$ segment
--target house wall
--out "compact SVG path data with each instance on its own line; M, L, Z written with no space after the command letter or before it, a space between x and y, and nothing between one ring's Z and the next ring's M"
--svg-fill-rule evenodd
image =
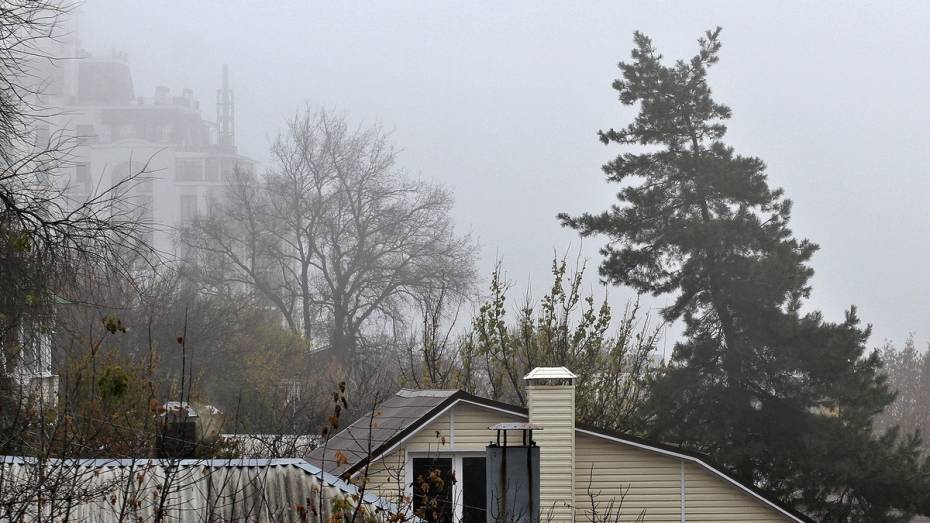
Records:
M686 463L684 467L686 487L686 520L690 522L783 522L787 519L778 512L742 491L722 478L693 463Z
M622 501L623 521L633 521L645 509L647 522L680 522L680 461L653 453L627 448L614 442L581 434L576 435L575 500L577 521L593 521L595 512L601 521L610 503L619 504L621 496L625 495ZM592 496L598 507L592 508Z
M590 435L578 434L576 438L575 498L577 522L593 521L592 513L596 510L600 520L611 501L618 504L622 498L623 517L619 521L633 521L645 509L645 522L728 522L732 523L753 522L779 522L790 521L785 516L712 472L694 463ZM682 519L682 478L684 478L684 495L685 517ZM599 505L596 509L592 508L592 495Z
M696 464L658 453L582 433L576 433L575 448L575 522L592 522L592 494L598 505L599 520L603 520L604 512L612 500L616 508L622 495L623 517L616 521L634 521L644 508L647 523L694 521L699 522L759 523L791 521L784 515L710 471ZM402 445L371 465L368 472L368 492L383 496L387 501L396 502L406 494L403 488L411 480L404 475L408 453L431 453L482 452L495 435L487 427L496 423L524 421L524 418L469 404L459 403L452 409L424 427ZM685 519L681 515L682 477L684 477Z
M400 446L370 466L368 473L368 487L371 491L393 502L404 494L404 487L409 482L404 471L408 453L437 454L463 452L484 452L487 445L495 438L495 433L487 428L495 423L524 421L523 418L465 403L458 403L449 411L427 425Z

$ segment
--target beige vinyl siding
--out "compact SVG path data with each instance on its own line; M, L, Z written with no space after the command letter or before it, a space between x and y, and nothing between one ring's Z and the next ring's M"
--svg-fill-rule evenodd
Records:
M555 521L573 521L572 506L575 497L574 472L575 468L574 405L575 394L573 385L530 385L528 389L529 409L529 418L532 423L541 425L542 430L534 433L534 439L540 447L540 504L542 516Z
M496 436L488 427L496 423L521 421L525 418L466 403L460 403L422 428L383 458L375 462L369 467L367 487L373 492L377 492L394 502L404 490L406 481L405 469L408 452L435 454L453 452L483 452L490 441ZM451 424L454 420L454 430Z
M451 446L450 414L446 412L419 430L401 445L411 451L426 452L440 452L450 450Z
M684 468L686 483L686 520L690 522L726 522L730 523L757 522L782 522L788 519L761 500L752 496L728 481L712 473L703 467L693 463L686 463Z
M405 458L403 452L394 452L382 459L370 464L367 473L366 490L400 506L405 506L400 501L405 495ZM357 483L366 474L363 469L353 478Z
M782 522L791 520L769 505L699 464L618 442L585 434L578 434L576 440L575 496L576 504L576 522L592 521L590 492L600 499L601 513L611 499L620 500L620 488L627 492L623 501L623 521L632 521L645 508L645 522L681 522L681 480L683 471L685 482L685 521L692 522L736 523L755 522Z
M455 405L451 416L454 421L453 451L479 451L483 452L489 443L496 440L496 432L488 429L491 425L507 422L523 422L525 418L486 408L467 403L460 403ZM511 437L520 437L520 432L511 433ZM519 444L519 442L510 440L509 444Z
M584 434L576 434L575 494L576 510L576 521L584 522L593 521L591 495L595 497L600 506L598 510L598 520L603 521L604 511L612 500L619 505L622 492L626 492L622 507L623 517L620 521L634 521L641 511L646 508L646 522L680 522L680 484L681 472L679 460Z

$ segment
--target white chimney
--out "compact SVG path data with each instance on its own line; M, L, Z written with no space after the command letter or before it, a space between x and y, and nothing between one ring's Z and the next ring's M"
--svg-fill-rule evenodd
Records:
M529 422L543 428L532 435L540 448L540 510L542 518L557 522L570 522L574 521L575 475L575 375L564 367L538 367L523 377L526 383L529 411Z

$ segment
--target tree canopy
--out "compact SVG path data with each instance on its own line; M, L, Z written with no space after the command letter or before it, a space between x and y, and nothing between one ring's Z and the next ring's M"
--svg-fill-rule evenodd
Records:
M399 321L404 307L421 294L439 288L458 294L467 293L474 279L474 247L469 237L457 234L451 217L452 195L441 187L409 179L396 166L396 152L379 127L352 128L344 118L310 110L297 113L272 147L272 167L263 179L248 173L238 173L221 200L214 202L210 215L199 217L184 235L184 242L218 266L204 263L204 273L220 288L249 291L277 309L291 329L348 360L365 344L366 328L377 320ZM314 332L314 326L325 325L321 332Z
M765 164L759 158L740 155L723 142L732 110L714 100L707 76L709 67L719 61L720 28L705 33L693 58L666 65L649 37L637 32L631 61L619 63L620 77L612 84L622 102L639 110L629 126L599 132L601 142L630 147L603 167L609 181L622 184L616 204L602 214L560 215L561 222L585 235L607 235L601 274L607 280L645 293L674 295L676 301L662 311L666 321L683 320L686 330L668 365L654 381L648 403L641 409L641 431L700 450L733 469L736 475L826 521L895 521L927 506L930 467L916 456L916 437L899 438L896 429L874 438L871 419L893 400L877 354L865 352L870 328L861 326L852 306L842 322L826 322L820 313L801 311L813 271L808 262L818 246L805 239L797 239L789 227L791 204L781 190L769 187Z

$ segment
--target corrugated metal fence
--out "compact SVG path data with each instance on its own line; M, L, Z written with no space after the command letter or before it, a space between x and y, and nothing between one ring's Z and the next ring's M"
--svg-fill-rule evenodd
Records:
M360 494L357 488L300 459L206 460L36 460L31 458L3 457L0 469L0 521L21 521L122 522L127 521L215 522L314 522L349 521L356 514L358 522L385 521L397 511L394 505L371 494L365 494L360 510L355 511Z

